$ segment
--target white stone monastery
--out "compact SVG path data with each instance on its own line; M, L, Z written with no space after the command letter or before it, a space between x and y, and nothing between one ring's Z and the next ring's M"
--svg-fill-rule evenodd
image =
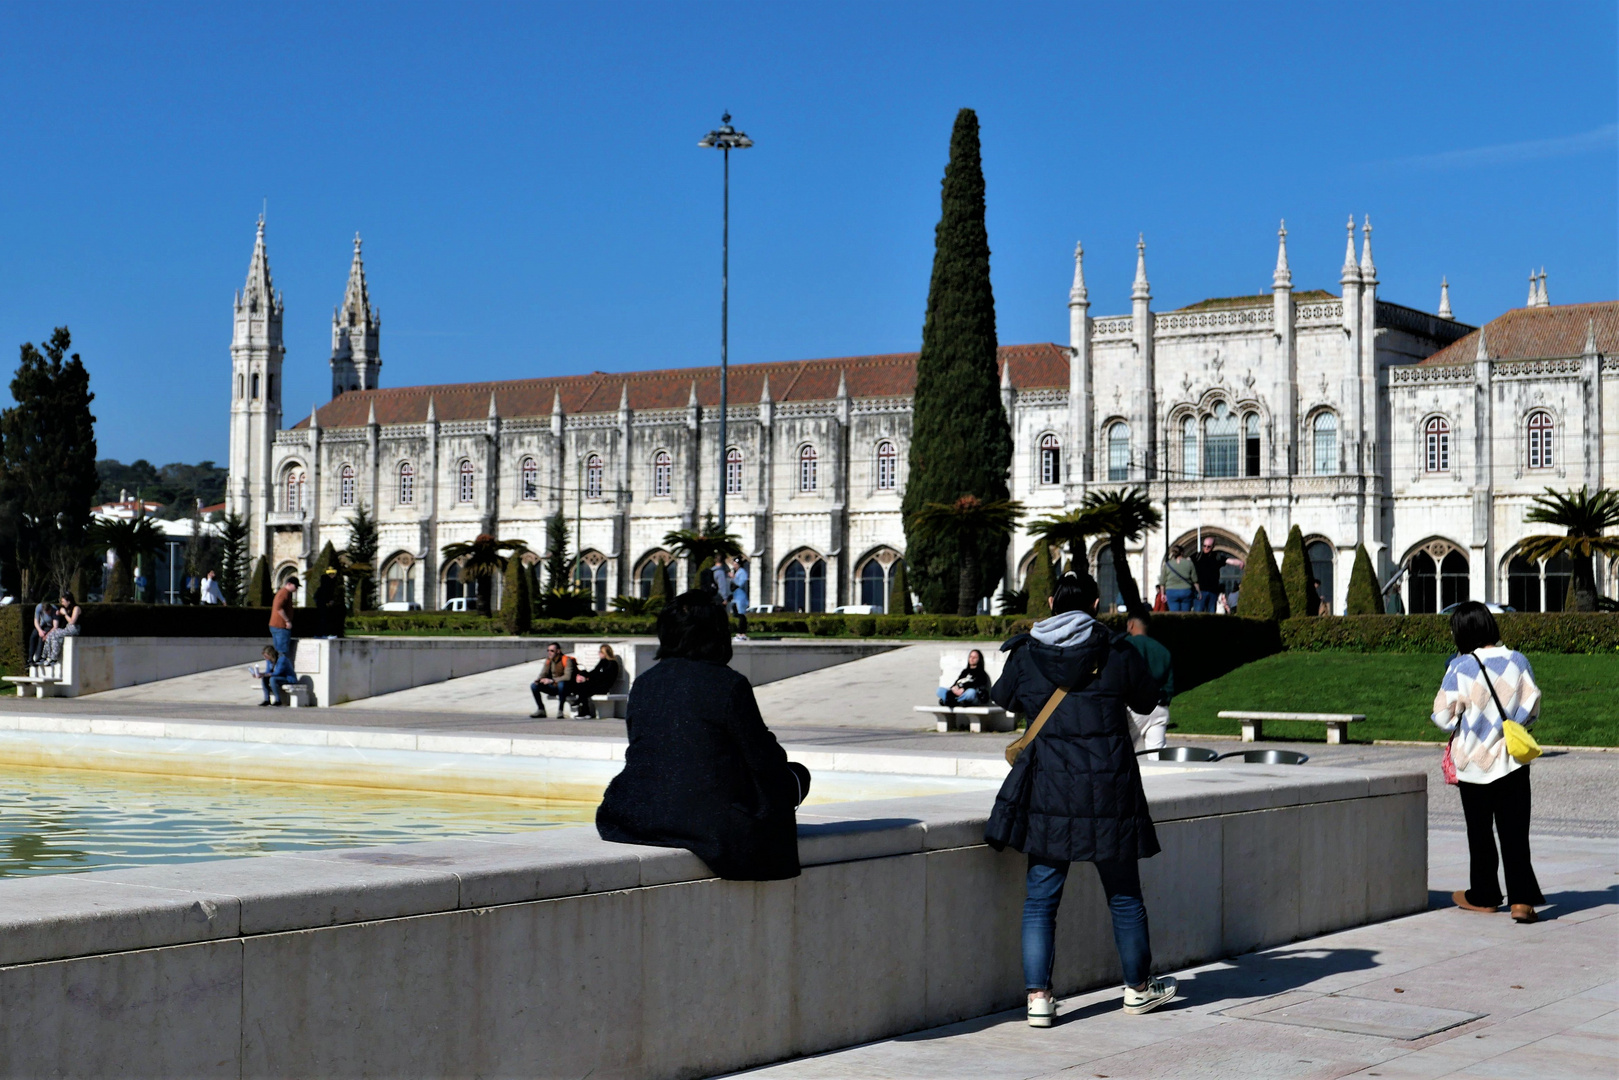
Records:
M1526 504L1543 489L1612 483L1619 460L1619 302L1550 306L1544 273L1531 275L1529 303L1478 329L1454 321L1445 286L1435 315L1380 299L1368 220L1357 259L1353 219L1338 293L1294 290L1282 228L1271 294L1208 300L1172 312L1154 312L1141 242L1129 314L1092 317L1077 247L1068 343L1001 347L1001 399L1014 431L1013 494L1037 516L1077 506L1087 489L1141 484L1167 512L1167 525L1130 556L1137 580L1154 585L1167 543L1188 544L1212 534L1222 550L1241 557L1261 524L1278 546L1297 523L1323 591L1342 612L1355 545L1365 543L1390 593L1410 611L1431 611L1466 597L1509 603L1523 611L1561 606L1569 568L1516 558ZM235 298L228 507L250 521L252 555L268 554L276 580L304 569L328 539L342 549L361 503L379 519L382 598L435 608L464 592L457 567L441 563L441 546L486 532L545 548L545 519L560 508L578 539L577 581L593 589L599 609L617 594L645 594L667 531L696 525L716 505L720 473L717 367L383 389L379 315L369 299L358 236L345 295L333 318L332 399L290 428L282 428L283 301L273 288L261 219L244 290ZM906 549L899 504L906 481L916 354L733 365L724 470L730 527L752 555L753 604L816 612L847 604L885 605L888 579ZM1006 574L1021 585L1034 543L1020 534L1008 548ZM1105 590L1115 578L1105 547L1090 553Z

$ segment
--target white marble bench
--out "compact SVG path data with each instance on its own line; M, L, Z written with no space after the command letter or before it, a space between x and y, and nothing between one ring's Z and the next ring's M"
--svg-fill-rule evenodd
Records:
M1241 721L1243 742L1253 742L1262 739L1263 723L1267 721L1296 721L1319 722L1326 724L1326 740L1328 744L1343 744L1347 739L1347 724L1366 720L1364 714L1344 714L1288 712L1220 711L1218 717L1224 719L1236 719Z
M53 676L37 675L32 674L24 676L5 676L3 680L13 684L17 687L17 697L26 697L31 686L36 697L42 699L49 696L54 696L55 689L61 680Z
M968 729L975 734L985 731L1012 731L1015 726L1015 717L998 706L958 706L953 708L941 705L915 706L915 711L935 715L937 732L946 732L954 728L960 729L962 719L966 720Z
M623 718L627 711L628 693L595 694L591 698L592 707L597 718Z

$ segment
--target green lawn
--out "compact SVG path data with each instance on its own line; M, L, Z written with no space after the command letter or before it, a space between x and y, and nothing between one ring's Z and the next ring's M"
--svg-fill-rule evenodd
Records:
M1445 668L1445 656L1424 654L1325 652L1289 652L1262 659L1175 697L1170 710L1176 735L1240 733L1238 721L1217 719L1219 710L1291 711L1364 713L1368 719L1350 728L1352 742L1368 742L1375 739L1442 741L1443 735L1429 720L1433 699ZM1529 658L1543 693L1542 713L1533 733L1545 745L1619 746L1619 655L1531 654ZM1266 723L1265 737L1324 742L1324 727L1317 723Z

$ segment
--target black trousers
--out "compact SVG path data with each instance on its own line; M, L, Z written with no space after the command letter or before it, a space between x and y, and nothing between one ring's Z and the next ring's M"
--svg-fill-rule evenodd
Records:
M1497 836L1500 844L1500 864L1504 871L1507 903L1542 905L1545 901L1532 867L1529 834L1531 807L1530 767L1523 766L1488 784L1460 783L1459 788L1466 826L1470 855L1470 886L1466 894L1469 903L1489 907L1498 906L1503 900L1498 877Z

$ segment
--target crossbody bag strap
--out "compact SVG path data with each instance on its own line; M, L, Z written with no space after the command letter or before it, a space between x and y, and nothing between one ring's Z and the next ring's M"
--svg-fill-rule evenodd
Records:
M1493 681L1482 661L1477 655L1475 650L1468 653L1480 667L1481 677L1485 683L1488 691L1497 708L1500 719L1503 725L1510 720L1493 686Z
M1068 693L1068 688L1058 687L1052 694L1038 715L1028 726L1023 735L1007 746L1004 754L1009 764L1015 763L1016 759L1038 734L1058 706Z

